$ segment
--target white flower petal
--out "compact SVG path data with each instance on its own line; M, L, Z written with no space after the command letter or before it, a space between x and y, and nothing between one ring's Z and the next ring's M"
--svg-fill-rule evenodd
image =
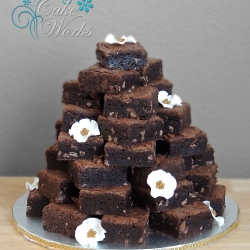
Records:
M204 204L208 206L211 212L211 214L215 221L219 226L219 227L223 226L225 221L223 217L219 216L214 216L214 212L213 214L214 209L210 206L210 201L203 201Z
M33 183L31 184L28 182L26 182L26 189L29 191L31 191L35 189L38 189L39 178L37 177L35 177Z
M125 37L127 36L122 36L123 40L124 41L119 41L113 36L115 35L110 34L106 37L105 41L106 43L113 44L118 44L122 45L128 42L135 43L136 43L136 40L131 36Z
M171 174L159 169L160 170L153 171L148 175L147 182L151 189L151 196L154 197L152 198L163 197L167 199L171 198L174 194L174 192L177 186L177 182L176 180ZM164 188L162 189L160 189L156 187L158 181L162 181L163 185L164 183Z
M173 95L171 102L172 103L174 104L172 105L181 106L182 106L182 101L180 97L176 95Z
M90 123L90 128L91 128L89 132L89 136L92 135L96 136L100 135L100 131L97 123L95 120L91 120Z
M79 244L80 244L83 246L89 246L93 247L97 245L98 243L98 241L102 241L105 237L105 235L106 231L102 228L101 224L101 220L100 220L96 218L88 218L82 222L82 224L77 227L75 233L75 237ZM89 231L91 229L95 231L95 238L88 238L87 235Z

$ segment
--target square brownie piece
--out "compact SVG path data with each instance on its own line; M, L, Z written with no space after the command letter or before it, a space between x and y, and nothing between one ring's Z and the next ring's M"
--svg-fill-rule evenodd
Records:
M213 188L217 181L217 175L218 165L216 164L212 165L206 166L200 166L196 168L189 170L186 171L186 179L192 181L194 185L194 189L196 193L197 192L201 194L208 194Z
M156 155L155 154L155 143L154 141L151 141L147 142L129 145L118 145L112 142L107 142L104 147L105 155L105 165L119 168L120 167L139 167L144 168L151 167L153 163L154 165Z
M99 116L98 121L100 131L103 136L104 140L108 141L112 141L119 144L132 144L145 142L149 141L158 140L162 138L163 130L162 132L163 126L163 122L160 117L154 116L147 120L130 119L126 118L114 119L106 118L102 116Z
M182 180L185 178L184 171L184 161L182 157L174 157L168 158L162 155L157 155L155 164L152 164L152 166L145 168L140 168L136 167L130 169L131 174L130 175L130 181L133 187L134 186L145 187L149 187L147 183L147 179L149 174L153 171L155 171L161 169L165 171L165 172L169 172L172 176L174 176L176 180Z
M41 170L38 174L39 181L39 185L38 189L40 194L44 196L57 203L65 203L72 202L71 198L73 197L77 197L79 193L79 191L74 185L70 178L69 173L58 170L51 170L45 169L47 170Z
M88 216L80 212L75 204L57 204L52 202L43 209L42 219L43 229L50 232L60 234L68 237L75 238L75 231L78 226L82 224L82 222L88 218Z
M103 164L103 160L101 158L97 158L92 161L86 160L77 160L69 162L69 171L71 178L74 183L79 189L84 188L94 187L121 186L127 183L127 168L121 167L117 168L113 167L109 167Z
M174 106L173 109L169 108L159 107L157 110L157 115L163 119L164 123L164 128L163 132L166 134L170 133L173 134L178 134L185 129L185 128L190 126L191 122L191 114L190 105L187 103L183 102L181 106Z
M68 161L63 161L57 160L58 150L58 143L55 143L55 144L49 147L46 151L45 156L46 154L47 169L57 170L66 171L67 171L68 167Z
M111 44L102 42L97 44L97 47L96 52L97 58L105 68L112 70L118 69L123 70L137 70L142 68L146 65L147 61L147 53L143 46L139 43L127 43L120 45L122 44Z
M150 213L149 226L153 229L159 231L179 239L183 239L199 233L205 229L210 229L212 226L213 218L209 209L208 206L199 201L197 201L191 204L187 204L182 207L180 207L158 213Z
M136 71L114 70L110 70L102 67L99 62L88 69L84 70L79 73L79 77L80 87L82 91L88 91L101 93L105 93L118 94L122 92L130 92L136 87L140 87L140 74Z
M205 195L202 196L202 200L205 201L205 200L210 201L210 205L215 211L217 215L218 216L222 216L224 212L225 207L225 203L226 187L222 185L215 185L212 190L209 194Z
M29 217L40 217L42 216L42 212L43 208L49 204L50 203L49 199L41 195L37 189L35 189L30 191L28 196L27 201L26 216Z
M161 79L150 82L146 85L145 83L144 86L150 86L154 87L158 89L158 91L166 91L170 96L172 93L173 84L168 80L163 78L162 78ZM160 107L160 104L159 105Z
M208 143L205 152L201 154L197 155L190 156L188 157L184 157L185 166L186 170L187 170L200 166L213 165L215 162L214 154L214 150L212 146L209 144Z
M103 102L104 94L99 93L95 92L83 91L80 88L79 82L76 80L72 80L65 82L63 85L63 93L62 102L65 104L69 104L77 106L84 108L101 109L103 108Z
M194 192L193 191L193 183L187 180L183 180L178 182L177 187L175 191L173 196L169 199L165 199L164 197L160 197L154 198L150 195L151 189L149 188L137 187L133 187L133 205L149 210L156 213L169 209L170 209L184 205L189 202L189 194Z
M56 134L56 139L58 139L59 135L62 130L62 120L58 120L58 122L57 120L55 124Z
M130 93L125 93L117 95L105 95L104 100L104 116L111 118L122 118L143 119L148 119L154 115L155 115L156 111L158 107L158 89L151 87L142 87L134 90Z
M133 207L125 216L105 215L103 217L101 223L102 226L106 231L104 242L107 243L113 243L128 244L132 245L139 244L143 243L147 235L148 231L148 227L149 211L139 208Z
M69 134L65 132L61 132L58 138L58 160L69 160L82 159L86 159L93 160L95 156L100 156L104 154L104 141L102 137L103 136L90 136L86 142L84 143L80 143L73 139Z
M161 79L163 76L163 72L162 67L163 69L162 61L163 60L159 59L148 58L147 65L140 70L141 76L141 84L144 86L149 85L147 84L153 81Z
M123 185L125 186L113 187L103 187L85 188L81 189L79 199L80 208L81 212L90 215L125 215L129 210L131 203L131 185Z
M71 127L74 123L79 121L82 119L86 118L88 119L97 121L98 117L98 116L102 114L102 111L98 109L82 108L77 106L71 105L65 105L63 111L63 118L62 131L64 132L68 132Z
M207 143L207 138L206 133L201 130L200 129L193 126L190 126L181 131L180 134L164 134L163 136L163 140L157 141L156 146L156 152L160 154L165 154L169 156L179 156L186 157L201 154L206 151Z

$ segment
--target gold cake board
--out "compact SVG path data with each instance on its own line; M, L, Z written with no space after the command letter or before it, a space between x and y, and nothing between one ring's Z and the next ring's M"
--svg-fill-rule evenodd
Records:
M159 233L150 234L144 243L140 245L133 245L109 244L99 243L95 249L100 249L119 250L123 249L132 250L140 249L147 250L185 250L203 246L221 238L232 231L238 224L239 208L235 201L230 198L231 197L226 196L226 208L224 213L225 223L220 229L214 222L212 229L203 231L203 232L195 236L182 240L175 239ZM26 193L17 200L12 209L13 221L18 231L27 239L40 245L50 249L79 250L85 250L94 249L80 246L74 239L48 232L44 230L43 231L41 218L30 218L26 217L26 206L28 193Z

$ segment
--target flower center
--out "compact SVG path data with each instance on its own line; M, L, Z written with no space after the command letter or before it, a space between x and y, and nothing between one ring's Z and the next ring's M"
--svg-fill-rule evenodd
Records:
M217 214L216 211L212 209L211 211L214 217L215 216L216 218Z
M171 104L171 101L166 98L166 99L163 100L162 103L167 104Z
M156 188L162 190L160 189L164 189L165 185L166 184L162 182L162 180L158 181L156 183Z
M124 42L126 40L123 38L118 38L117 41L120 42Z
M92 229L90 229L87 234L87 237L90 238L95 238L96 236L96 231L95 231Z
M81 133L82 136L84 136L88 135L89 131L88 129L84 128L83 128L80 133Z

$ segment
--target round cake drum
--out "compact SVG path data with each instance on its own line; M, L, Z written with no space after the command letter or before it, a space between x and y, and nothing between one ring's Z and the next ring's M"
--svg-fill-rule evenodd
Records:
M224 215L225 223L221 228L214 223L212 229L203 232L193 237L183 240L179 240L171 238L159 233L153 233L149 235L145 242L141 245L132 246L130 245L106 244L99 243L97 249L146 249L153 249L157 250L170 249L189 249L195 247L202 246L223 237L233 229L238 223L238 217L239 209L234 200L226 196L226 207ZM13 217L15 225L18 231L26 237L27 239L50 249L91 249L82 247L73 239L48 232L43 230L41 218L31 218L26 217L26 206L28 193L26 193L17 200L13 207Z

